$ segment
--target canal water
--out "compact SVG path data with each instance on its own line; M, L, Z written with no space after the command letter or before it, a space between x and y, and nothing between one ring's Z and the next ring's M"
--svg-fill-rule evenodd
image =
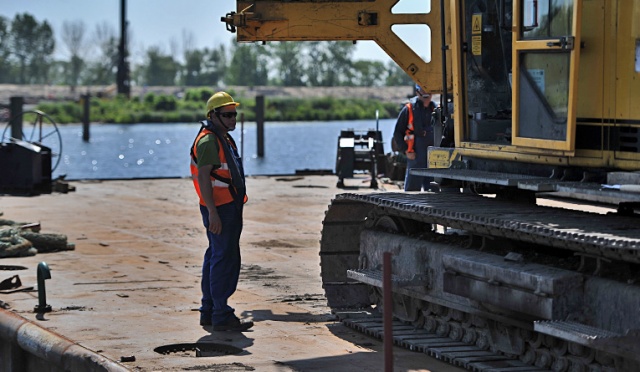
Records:
M62 152L59 164L53 173L54 179L65 174L67 180L94 179L119 179L185 177L189 176L190 147L199 129L199 123L160 124L147 123L143 124L92 124L90 128L90 142L82 141L82 125L59 125L62 141ZM246 175L275 175L292 174L300 170L322 170L335 171L338 140L341 130L365 131L376 128L376 120L364 121L298 122L269 122L265 124L264 139L264 157L257 157L256 123L245 123L241 140L240 123L232 134L242 152ZM391 151L391 141L395 119L385 119L378 122L378 128L382 133L386 153Z

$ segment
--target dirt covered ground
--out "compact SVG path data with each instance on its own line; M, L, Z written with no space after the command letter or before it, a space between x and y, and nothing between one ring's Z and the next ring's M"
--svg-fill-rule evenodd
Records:
M0 265L20 265L28 269L17 271L0 271L0 280L18 274L25 286L35 286L37 263L46 262L51 270L51 279L46 281L47 302L54 310L39 321L33 311L38 302L37 291L0 294L0 300L12 311L115 361L130 357L136 360L122 364L135 371L169 371L192 370L227 371L382 371L384 363L381 341L357 333L337 322L326 304L321 284L318 252L324 214L333 196L344 191L335 187L336 176L285 176L248 178L249 200L245 210L245 225L241 243L243 263L238 292L230 299L238 315L255 320L254 329L244 333L220 333L199 325L200 269L206 241L191 181L187 179L75 182L76 191L65 194L56 193L32 197L0 196L2 218L23 222L40 222L43 232L65 233L76 250L0 260ZM459 371L423 354L394 348L394 370L399 371ZM241 350L238 354L197 358L194 351L186 351L165 355L154 352L155 348L174 344L206 342L233 346ZM347 180L352 192L370 192L368 180ZM396 187L387 185L387 191L397 191Z

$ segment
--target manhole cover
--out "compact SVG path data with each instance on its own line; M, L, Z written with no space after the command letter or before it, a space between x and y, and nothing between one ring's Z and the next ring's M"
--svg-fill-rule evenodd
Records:
M27 267L14 265L0 265L0 270L5 271L26 270L27 270Z
M208 343L184 343L180 344L174 344L162 346L155 348L154 351L160 354L166 355L175 354L179 356L211 357L222 356L241 353L244 350L233 346L224 344Z

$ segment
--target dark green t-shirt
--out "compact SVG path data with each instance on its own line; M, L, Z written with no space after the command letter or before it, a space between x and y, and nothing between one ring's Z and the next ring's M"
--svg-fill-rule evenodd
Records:
M221 162L219 156L219 143L215 135L211 133L202 137L197 144L197 160L198 158L197 164L198 168L208 165L212 165L213 169L217 169L221 167Z

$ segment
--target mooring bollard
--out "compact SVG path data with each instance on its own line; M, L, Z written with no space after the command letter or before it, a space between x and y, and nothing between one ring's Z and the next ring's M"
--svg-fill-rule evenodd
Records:
M24 101L24 97L18 96L10 97L10 115L11 137L18 139L23 139L22 121L20 115L23 111Z
M39 301L38 305L34 308L34 312L40 314L41 314L53 311L50 305L46 304L46 295L45 280L51 278L50 270L46 262L42 262L38 264L37 270L38 296Z
M257 134L257 155L260 159L264 157L264 122L265 104L264 95L257 95L255 98L256 102L255 107L256 120Z
M82 137L84 142L88 142L90 139L90 94L85 94L81 96L81 100L83 109L82 124Z

